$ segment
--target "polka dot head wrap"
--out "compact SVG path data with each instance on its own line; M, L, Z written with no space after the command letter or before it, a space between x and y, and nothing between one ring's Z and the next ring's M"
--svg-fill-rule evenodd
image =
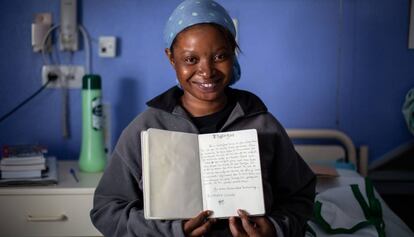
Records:
M170 48L175 38L180 32L189 27L197 24L208 23L214 23L222 26L231 32L234 38L236 35L236 30L231 18L225 9L219 4L211 0L186 0L179 4L169 18L164 29L164 38L165 48ZM240 79L241 73L240 67L236 55L235 57L233 67L233 77L230 84L233 84Z

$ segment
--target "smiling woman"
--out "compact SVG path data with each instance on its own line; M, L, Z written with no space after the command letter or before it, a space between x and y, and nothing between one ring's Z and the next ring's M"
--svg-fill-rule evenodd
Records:
M91 213L92 222L106 236L270 236L303 236L305 232L305 224L312 212L315 189L315 176L303 160L296 152L285 130L256 95L246 91L230 88L240 77L240 68L234 51L238 48L235 38L235 28L226 10L216 2L209 0L185 0L174 11L167 22L164 33L165 53L175 72L180 85L171 88L147 103L149 108L132 121L122 134L101 180L95 192L94 207ZM192 218L184 220L162 220L145 219L144 210L140 132L152 128L198 134L222 132L249 129L256 129L258 137L264 201L265 205L265 216L251 216L243 210L237 209L238 216L217 220L210 217L213 211L205 210ZM166 206L171 205L169 201L177 199L180 195L165 197ZM160 143L159 147L165 149L165 144ZM179 144L184 147L190 144Z
M223 30L218 29L222 26L210 24L200 24L191 27L179 34L171 48L166 50L167 55L176 72L180 84L184 92L181 101L185 109L194 117L205 116L220 111L226 105L227 99L225 93L225 89L229 84L233 75L232 72L235 54L234 56L235 45L228 41L222 34Z

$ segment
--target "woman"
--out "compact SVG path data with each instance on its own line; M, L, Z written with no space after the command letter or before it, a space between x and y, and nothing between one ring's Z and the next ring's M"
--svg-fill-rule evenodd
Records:
M231 19L225 10L218 3L208 0L187 0L179 5L168 20L165 30L166 55L175 71L180 85L172 88L148 102L148 109L134 119L122 133L108 166L96 190L91 218L96 227L106 236L303 236L305 224L311 214L315 192L315 177L308 167L296 152L284 129L270 113L260 99L251 93L230 88L240 77L240 71L235 52L238 47L235 38L235 29ZM143 204L140 147L140 132L149 128L155 128L194 133L209 133L256 128L258 133L266 216L250 217L242 210L238 210L240 217L232 217L227 220L207 219L211 212L205 210L192 219L168 221L146 220L143 213Z

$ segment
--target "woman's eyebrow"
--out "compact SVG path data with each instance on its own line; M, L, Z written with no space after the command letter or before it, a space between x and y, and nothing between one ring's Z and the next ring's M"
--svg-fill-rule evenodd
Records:
M193 49L189 49L181 48L183 49L179 50L179 54L185 54L194 53L197 51Z
M229 47L227 46L223 46L219 48L214 51L228 50L229 50Z
M188 48L182 47L180 51L183 51L183 53L186 52L197 52L198 50L194 47ZM220 46L222 47L215 48L211 51L216 51L214 52L225 50L229 50L229 47L227 46Z

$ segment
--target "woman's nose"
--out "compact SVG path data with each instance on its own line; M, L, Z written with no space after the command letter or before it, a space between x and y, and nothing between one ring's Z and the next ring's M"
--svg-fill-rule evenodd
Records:
M213 77L216 71L215 70L214 63L210 60L201 60L199 63L198 74L203 77L205 78L209 78Z

